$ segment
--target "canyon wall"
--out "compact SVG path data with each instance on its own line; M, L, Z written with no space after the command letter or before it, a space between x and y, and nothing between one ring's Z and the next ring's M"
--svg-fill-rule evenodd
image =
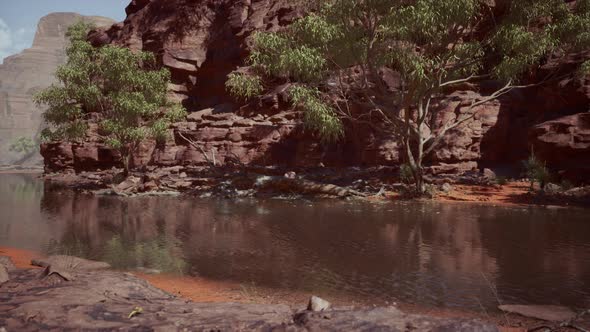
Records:
M203 165L214 156L219 164L238 163L258 165L277 165L290 167L399 165L402 157L395 139L386 130L360 125L347 125L345 139L336 144L324 145L310 132L304 130L300 113L290 107L285 91L287 86L277 86L257 101L245 104L230 97L223 86L229 73L242 67L250 49L249 36L255 31L275 31L302 16L301 7L287 0L133 0L126 9L126 21L89 33L89 40L96 46L114 44L134 49L154 52L163 65L172 72L171 98L182 102L190 112L187 120L174 125L172 138L164 145L156 147L153 143L144 143L135 163L159 166L184 165ZM481 106L475 118L447 134L443 144L430 158L433 172L454 172L473 168L515 166L528 156L532 146L557 171L570 169L576 162L573 156L590 154L586 112L590 104L590 80L571 75L561 81L525 90L516 91L498 100ZM48 171L105 169L117 164L117 155L102 143L95 131L91 131L86 142L77 144L53 143L44 146L45 166ZM492 81L461 91L451 91L445 99L443 118L455 117L465 111L472 100L487 94ZM579 54L557 64L545 64L544 71L558 66L563 73L590 56L586 54Z
M74 13L52 13L40 19L32 47L24 50L20 53L7 57L0 66L0 164L17 164L34 165L43 163L41 157L36 150L30 153L10 151L10 145L16 140L22 137L37 141L42 125L42 115L43 109L36 106L31 99L33 94L54 82L53 74L59 64L65 62L66 31L68 26L80 20L91 22L98 26L110 26L115 22L109 18L84 16Z

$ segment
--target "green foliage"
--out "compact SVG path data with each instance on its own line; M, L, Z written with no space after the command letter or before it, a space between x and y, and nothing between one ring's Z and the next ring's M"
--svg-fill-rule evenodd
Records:
M312 13L295 22L290 28L290 33L293 39L298 41L300 43L323 50L327 50L330 44L336 40L340 39L344 36L342 30L337 26L327 21L327 18Z
M399 172L401 181L406 184L410 184L414 182L413 172L411 167L409 164L405 163L400 166L400 170Z
M263 87L261 78L257 76L248 75L244 74L232 73L228 75L228 79L225 84L228 91L234 96L242 98L247 99L257 96L261 94L264 88Z
M316 47L309 46L298 42L289 36L277 33L257 32L253 37L254 44L252 53L249 58L249 61L252 65L268 75L279 77L293 78L298 81L310 81L320 79L323 75L326 63L326 59L324 58L320 49Z
M309 0L317 5L312 12L281 31L255 33L252 38L253 50L248 61L258 76L266 79L291 83L299 89L291 92L295 104L305 110L306 125L331 139L342 136L339 130L343 117L353 122L382 114L383 120L401 140L416 179L420 180L424 156L434 150L448 131L470 118L467 114L441 124L437 112L444 108L436 101L452 86L486 78L501 81L505 87L491 93L488 100L472 100L471 111L476 112L479 104L495 99L519 85L518 83L534 76L539 66L547 59L590 48L590 0L580 0L571 5L562 0L510 0L504 3L506 11L498 18L486 0L337 0L317 1ZM383 84L381 74L384 67L400 73L400 88L393 91ZM355 117L342 108L343 104L355 104L371 113ZM580 67L580 76L590 72L589 61ZM416 185L422 187L422 181L416 181ZM233 90L238 94L243 96L244 92ZM339 97L333 98L337 89ZM306 98L296 98L299 93Z
M183 118L187 114L180 105L167 101L167 88L170 81L170 73L165 69L158 69L154 55L147 52L133 53L130 49L109 45L96 49L85 39L90 26L82 22L69 26L67 35L71 41L66 51L68 58L66 63L58 68L55 75L59 83L55 84L35 95L36 104L49 106L43 117L52 126L43 133L44 139L59 139L76 140L85 136L87 129L87 114L91 112L99 112L102 119L100 126L105 135L105 141L114 148L118 149L124 157L131 155L141 141L151 137L160 140L164 140L171 123Z
M545 186L550 180L551 176L549 171L546 166L546 164L537 158L534 153L532 153L527 160L523 162L526 173L527 178L531 181L531 190L536 182L537 182L542 190Z
M28 137L19 137L12 142L9 147L9 150L14 152L27 154L32 152L34 151L38 151L39 147L37 143L32 139Z
M503 60L495 67L493 72L495 76L506 81L517 78L523 72L541 58L547 51L551 42L546 34L540 35L528 30L524 26L514 25L500 27L494 39L496 50L504 55Z
M578 76L581 78L583 78L589 75L590 75L590 59L589 61L585 61L580 67L579 71L578 72Z
M327 49L327 45L333 40L342 36L340 31L321 17L312 14L291 25L288 32L280 33L257 32L253 36L253 50L248 60L251 65L262 75L283 78L303 82L316 82L324 77L327 67L327 60L323 54ZM289 92L294 105L304 111L304 121L307 128L318 133L323 142L334 142L343 136L343 126L332 105L323 98L322 94L314 84L292 86ZM228 91L233 95L241 98L248 99L263 92L262 78L258 75L247 75L234 73L229 75L226 84Z
M343 134L343 130L342 123L333 110L327 103L322 100L320 92L316 89L311 88L299 85L300 86L294 86L289 89L289 94L294 105L304 110L304 122L307 128L319 133L322 140L328 142L338 140Z

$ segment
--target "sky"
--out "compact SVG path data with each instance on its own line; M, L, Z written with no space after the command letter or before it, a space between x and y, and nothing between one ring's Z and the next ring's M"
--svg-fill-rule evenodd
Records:
M75 12L84 15L93 15L109 17L118 21L124 20L125 16L125 7L129 4L131 0L0 0L0 63L8 56L19 52L26 48L31 47L36 29L37 23L41 17L53 12Z

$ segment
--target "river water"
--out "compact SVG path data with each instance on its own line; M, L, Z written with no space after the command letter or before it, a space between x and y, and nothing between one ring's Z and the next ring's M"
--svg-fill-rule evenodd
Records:
M126 198L90 195L49 188L33 174L0 174L0 245L52 253L69 254L107 261L116 267L124 269L146 268L289 290L316 292L326 291L385 301L400 301L430 306L455 307L469 309L494 308L500 303L557 304L580 308L590 306L590 210L531 207L504 207L441 203L375 203L328 200L323 201L255 200L214 200L183 197L154 197Z

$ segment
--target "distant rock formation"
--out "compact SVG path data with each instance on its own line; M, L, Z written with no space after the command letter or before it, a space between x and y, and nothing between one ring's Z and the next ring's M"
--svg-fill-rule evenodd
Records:
M0 165L9 164L40 165L42 160L38 152L27 153L10 151L10 145L16 140L22 137L28 138L33 140L37 139L42 127L42 115L43 109L38 108L32 101L32 94L48 86L54 81L53 74L59 64L64 63L66 42L65 33L68 26L80 20L91 22L97 26L106 26L114 24L114 20L105 17L85 16L74 13L52 13L40 19L32 47L25 50L18 54L7 57L0 66Z

